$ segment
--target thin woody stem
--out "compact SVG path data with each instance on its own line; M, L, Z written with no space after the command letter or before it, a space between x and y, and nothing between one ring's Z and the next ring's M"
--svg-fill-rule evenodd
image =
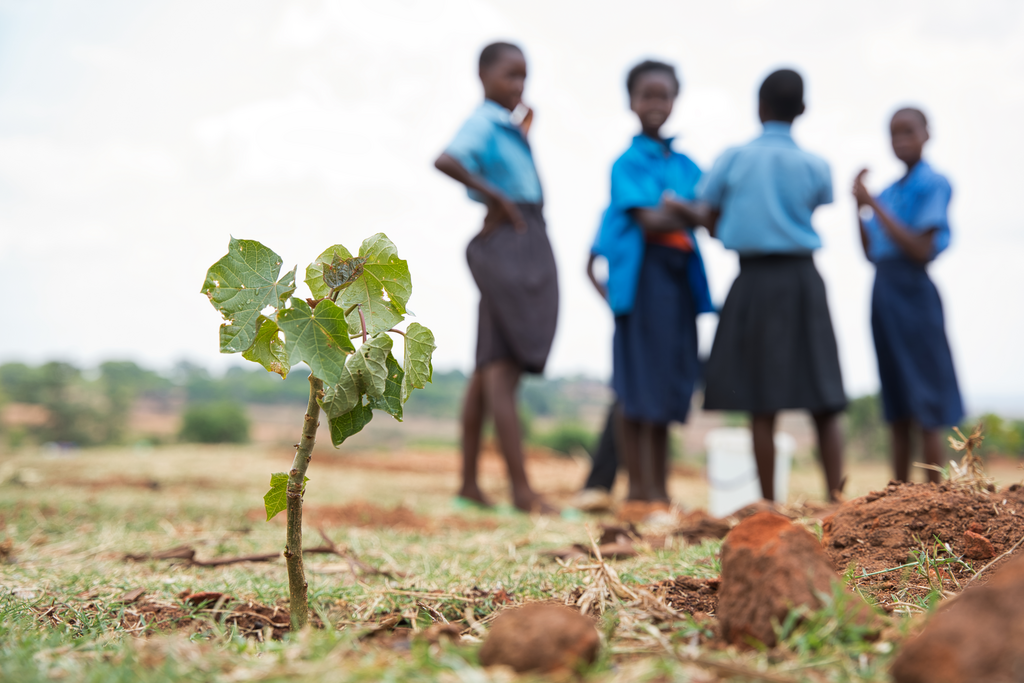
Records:
M294 631L302 629L308 622L308 589L304 574L302 554L302 499L305 477L315 443L320 411L318 399L323 389L323 383L311 373L309 377L310 393L300 442L295 454L287 485L287 524L285 556L289 584L291 624Z
M364 344L367 340L367 330L364 315L361 308L361 304L357 304L357 310L359 314L360 321L362 330L362 340Z

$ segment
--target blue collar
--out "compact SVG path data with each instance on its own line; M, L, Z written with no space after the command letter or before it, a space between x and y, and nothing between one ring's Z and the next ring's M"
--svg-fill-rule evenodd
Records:
M662 158L666 157L666 152L673 153L672 144L675 138L673 137L657 140L644 134L639 134L633 137L632 145L648 156Z
M499 125L519 131L519 127L511 122L511 112L503 106L490 99L486 99L478 108L478 112L490 121Z
M782 135L787 137L791 137L791 123L788 123L780 121L767 121L763 123L763 134L768 135Z
M924 158L922 158L898 182L898 185L905 186L915 181L923 175L930 172L931 168Z

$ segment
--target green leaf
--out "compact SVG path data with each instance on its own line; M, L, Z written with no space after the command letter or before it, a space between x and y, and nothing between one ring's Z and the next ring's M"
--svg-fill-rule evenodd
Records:
M343 310L328 299L321 300L312 311L306 302L293 297L291 307L278 312L278 324L285 333L285 345L289 363L306 362L315 376L329 385L337 384L345 373L346 358L355 350L350 338Z
M371 420L373 416L372 408L368 405L363 404L361 398L355 407L347 412L329 420L329 426L333 445L338 448L346 439L362 430Z
M252 345L256 335L261 312L268 307L279 309L295 290L295 268L278 279L282 261L277 254L260 243L252 240L238 240L232 237L229 243L229 252L209 269L201 291L208 296L212 304L224 317L226 321L220 328L220 349L222 353L233 353L245 351Z
M346 260L352 258L352 254L341 244L330 247L317 257L315 261L305 269L305 282L312 293L313 299L324 299L330 294L331 287L326 284L323 277L324 264L331 264L338 260Z
M403 320L412 287L411 278L407 262L398 258L396 247L382 232L365 239L360 248L359 256L366 259L361 276L340 293L339 304L346 309L355 304L360 304L365 318L368 334L373 335L390 329ZM355 334L360 331L358 313L354 311L349 315L350 333Z
M432 353L436 348L432 332L424 326L418 323L412 323L407 327L404 345L405 349L403 366L404 374L402 397L402 403L406 401L414 388L423 388L427 382L432 382Z
M386 386L382 396L368 399L368 404L371 408L385 411L399 421L403 420L403 407L402 396L404 376L404 371L392 354L388 352L386 365L387 371Z
M393 343L388 334L382 334L367 340L348 360L339 381L327 387L321 405L331 419L349 412L359 405L363 394L367 394L370 398L378 398L383 396L387 387L388 371L387 362Z
M247 350L242 353L242 358L261 364L267 371L279 374L282 378L286 378L290 369L288 354L285 344L280 337L280 329L276 322L264 316L260 316L254 342Z
M270 484L271 488L264 497L265 506L267 514L267 522L279 513L287 509L287 486L289 477L287 473L272 473ZM306 483L310 479L304 476L303 487L304 494Z

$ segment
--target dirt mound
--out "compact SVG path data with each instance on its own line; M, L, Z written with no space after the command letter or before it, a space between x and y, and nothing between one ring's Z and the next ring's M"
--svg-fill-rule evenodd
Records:
M840 577L834 572L817 539L804 528L773 512L759 512L745 519L730 532L723 545L721 557L722 571L718 613L722 635L732 644L751 644L752 639L772 648L777 639L773 623L782 623L791 609L803 607L818 609L823 605L821 595L831 595ZM866 604L861 603L856 621L869 626L874 614Z
M680 576L673 579L663 580L647 587L653 594L664 599L667 604L677 611L694 615L704 614L710 616L716 614L718 603L718 590L721 582L719 578L709 579L701 579L685 576Z
M402 504L390 509L364 501L354 501L343 505L325 505L303 504L303 524L313 528L350 527L392 528L403 530L434 532L443 529L470 530L483 529L488 530L496 528L497 524L494 520L480 519L469 519L452 516L436 518L420 515ZM262 508L248 512L246 517L253 521L263 521L266 515ZM282 514L275 517L274 521L284 525L287 516Z
M1005 552L1024 535L1024 489L1017 484L999 492L976 492L948 485L920 484L891 482L886 488L846 503L823 521L823 545L836 570L843 573L851 563L855 567L857 582L867 587L885 588L895 586L899 579L899 571L867 577L863 574L894 568L912 561L910 551L920 551L922 542L933 548L936 539L949 545L955 555L982 561ZM950 564L942 568L959 578L974 575L966 566Z
M1024 556L1014 558L993 574L986 585L968 588L933 617L920 635L906 644L891 668L896 683L968 683L972 681L1019 681L1024 673L1024 621L1021 617L1021 609L1024 604Z
M550 672L578 670L580 666L595 661L600 645L600 637L593 620L566 606L548 603L533 603L520 608L505 611L497 617L479 653L480 661L484 666L505 665L520 673L529 671Z

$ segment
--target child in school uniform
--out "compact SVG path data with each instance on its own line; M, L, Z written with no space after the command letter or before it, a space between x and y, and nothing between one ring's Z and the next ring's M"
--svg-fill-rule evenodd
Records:
M608 260L607 300L615 316L612 383L620 406L622 455L629 475L628 500L668 502L667 479L668 426L672 421L685 422L700 369L697 353L696 314L712 310L705 274L689 222L667 208L662 198L668 194L691 200L702 172L688 156L673 150L671 138L662 138L660 130L671 114L680 86L673 66L648 60L633 68L626 79L631 109L639 119L642 131L612 167L610 205L604 215L593 251Z
M950 229L947 212L951 196L950 182L921 157L929 135L926 114L915 108L902 108L892 116L890 127L893 151L906 166L906 174L874 198L863 184L867 169L860 171L854 183L853 193L857 202L860 231L866 256L877 267L872 296L871 320L881 382L884 414L891 427L895 479L905 481L909 478L911 427L920 428L924 462L939 467L941 456L940 428L958 424L964 412L944 325L941 299L927 272L927 265L950 245ZM939 482L939 471L929 470L929 480Z
M485 407L491 412L511 482L513 504L522 511L548 513L557 511L532 489L526 475L516 394L522 372L542 373L553 341L559 300L556 267L542 212L543 194L526 135L533 117L529 108L520 124L513 121L512 112L523 107L522 97L526 76L526 62L521 48L509 43L494 43L484 48L479 58L479 74L484 90L484 101L471 115L435 163L436 168L465 185L471 198L488 206L483 228L467 247L467 261L480 292L476 367L468 386L462 418L462 482L457 503L491 506L478 485L478 464Z
M815 207L832 202L832 186L829 166L824 160L799 148L791 136L792 121L804 111L802 77L793 70L778 70L767 77L759 90L759 115L764 127L763 134L749 143L724 152L705 177L698 193L703 205L669 202L682 215L706 227L729 249L739 252L741 271L728 293L705 372L705 409L750 412L754 448L763 498L774 500L774 430L778 411L803 408L813 415L829 498L833 500L842 487L842 442L839 417L846 404L837 350L823 283L811 256L822 244L810 221Z

